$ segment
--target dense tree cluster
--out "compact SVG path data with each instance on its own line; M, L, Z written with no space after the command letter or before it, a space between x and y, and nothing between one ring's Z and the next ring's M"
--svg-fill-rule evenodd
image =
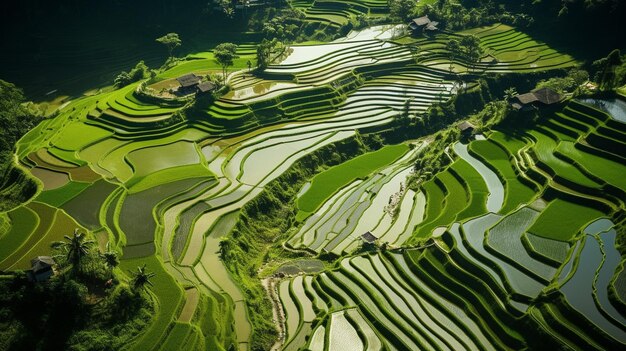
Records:
M22 90L18 88L13 84L0 79L0 158L6 160L17 140L40 121L39 111L31 105L27 104Z
M156 42L163 44L167 49L168 50L169 58L173 58L173 50L182 45L182 41L177 33L169 33L165 35L156 39Z
M461 39L453 38L446 43L446 47L450 61L450 66L452 69L453 62L456 58L460 58L470 64L470 68L477 62L478 62L483 54L483 49L480 45L480 38L475 35L462 36Z
M275 38L271 40L263 39L257 46L256 60L258 69L262 70L266 68L270 63L272 55L275 51L277 47L282 44Z
M13 148L16 142L42 119L42 112L34 104L27 102L21 89L17 88L14 84L0 80L0 211L5 211L28 199L36 191L36 184L13 164Z
M132 83L148 77L151 73L150 69L143 61L139 61L137 65L128 72L123 71L116 77L114 81L114 85L119 88L119 87L123 87L128 85Z
M560 93L569 93L574 91L581 85L589 80L589 75L587 71L579 69L573 69L568 71L567 75L563 77L555 77L544 80L542 80L537 84L537 88L550 88Z
M503 4L497 5L492 1L476 0L472 1L438 0L434 3L425 5L421 11L421 14L427 14L432 19L440 22L440 26L448 30L457 30L485 25L500 22L522 27L527 26L533 22L533 18L523 12L516 13L508 11L507 7Z
M0 279L0 338L2 347L18 350L60 350L65 349L88 350L117 350L139 333L150 320L154 308L150 296L144 292L146 286L151 286L150 279L154 274L147 271L145 267L138 267L137 272L131 272L130 284L125 283L115 271L119 262L118 253L107 245L107 249L102 253L96 248L94 240L89 240L86 234L76 231L71 235L66 235L65 240L53 243L53 253L57 263L56 274L49 281L37 283L30 280L25 272L18 272L10 279Z
M269 18L269 20L263 23L261 31L267 40L276 39L285 42L293 42L299 34L302 23L305 16L301 11L293 9L279 11L277 16Z
M626 55L621 57L620 50L615 49L606 57L593 62L592 67L594 74L594 80L599 83L600 87L605 90L611 90L626 84Z
M391 18L395 20L404 21L409 20L414 13L416 9L417 1L411 0L389 0L388 2L390 13Z
M213 53L215 59L222 68L222 77L224 84L226 81L226 72L227 68L233 65L235 59L239 57L236 53L237 45L232 43L221 43L214 48Z

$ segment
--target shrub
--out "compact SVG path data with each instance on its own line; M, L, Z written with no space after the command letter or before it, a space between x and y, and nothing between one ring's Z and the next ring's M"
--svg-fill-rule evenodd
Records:
M578 69L571 69L565 77L556 77L550 78L546 80L542 80L537 84L536 88L550 88L560 93L565 93L574 91L577 87L584 83L589 79L589 75L586 71Z
M119 88L126 86L132 83L153 75L153 72L145 65L144 61L139 61L135 67L128 72L123 71L116 77L114 81L114 85Z
M137 312L143 306L143 299L141 295L132 291L130 287L126 285L119 285L112 294L110 300L111 315L121 321L127 320Z

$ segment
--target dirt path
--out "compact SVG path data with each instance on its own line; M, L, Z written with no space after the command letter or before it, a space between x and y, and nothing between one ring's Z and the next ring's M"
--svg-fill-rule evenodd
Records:
M272 303L273 317L273 321L275 325L278 332L278 338L275 343L270 350L272 351L276 351L280 350L285 342L285 314L281 304L279 298L276 286L280 281L279 279L270 277L265 279L261 280L262 284Z

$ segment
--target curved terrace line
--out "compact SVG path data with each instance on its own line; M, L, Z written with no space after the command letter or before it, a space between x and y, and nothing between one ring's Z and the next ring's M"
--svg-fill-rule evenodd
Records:
M502 207L504 202L504 188L500 180L496 174L479 160L470 155L468 151L468 146L457 142L454 146L454 150L458 156L470 164L483 178L489 190L489 193L486 206L489 212L498 213Z

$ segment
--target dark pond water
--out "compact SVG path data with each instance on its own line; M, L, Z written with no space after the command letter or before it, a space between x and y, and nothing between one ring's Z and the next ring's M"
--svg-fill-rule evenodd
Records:
M626 101L619 99L594 99L589 98L585 99L581 99L578 101L588 104L592 105L608 113L616 120L621 122L626 123Z

